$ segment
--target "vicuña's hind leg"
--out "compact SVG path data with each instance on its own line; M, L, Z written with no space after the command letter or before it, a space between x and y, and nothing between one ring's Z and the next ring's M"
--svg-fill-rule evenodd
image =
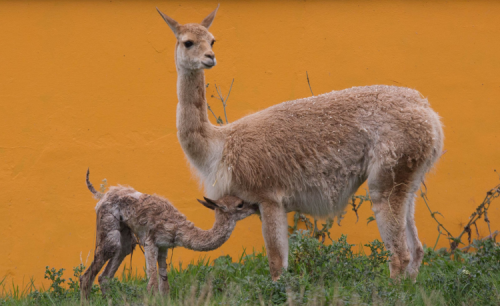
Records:
M91 288L97 275L107 261L113 257L118 251L119 253L121 248L120 235L120 226L119 221L113 214L113 206L105 206L100 209L97 214L96 225L96 248L93 261L84 274L80 278L81 297L82 301L88 298L90 293Z
M101 240L101 243L97 246L93 262L91 264L84 274L84 275L80 277L81 299L82 300L88 299L92 285L97 275L107 261L120 251L120 233L117 229L107 234L105 238Z
M372 210L374 211L377 224L383 241L386 247L392 254L390 261L390 274L391 278L395 278L404 272L410 260L406 238L408 198L413 196L409 193L412 171L405 167L399 167L399 169L383 170L379 170L375 173L370 174L368 181L370 191L370 195L373 203Z
M408 266L406 271L412 280L416 280L422 260L424 255L424 251L421 243L419 239L417 229L415 225L414 214L416 195L411 193L408 200L408 208L406 216L407 223L406 226L406 233L407 241L411 258Z
M110 258L106 258L104 252L101 250L96 250L95 254L94 259L89 267L85 272L80 278L80 282L81 298L82 301L88 299L90 294L91 288L95 278L106 262Z
M135 245L135 240L131 232L130 228L126 227L120 231L120 251L115 252L114 256L110 259L104 271L99 277L99 282L102 293L106 294L108 287L109 280L113 278L116 272L123 261L125 257L132 253Z
M270 269L272 279L275 280L279 279L283 268L287 269L288 263L288 226L286 212L284 208L277 203L267 202L260 203L260 210L262 222L262 231L264 238Z

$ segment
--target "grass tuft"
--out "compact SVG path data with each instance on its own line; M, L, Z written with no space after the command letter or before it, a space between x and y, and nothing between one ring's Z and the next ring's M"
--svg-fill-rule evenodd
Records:
M473 241L474 253L466 253L457 249L453 254L444 249L435 251L431 248L425 248L424 260L416 284L406 279L390 280L388 265L390 254L378 240L364 245L370 252L365 252L348 243L345 235L330 244L323 244L321 239L314 238L308 231L294 231L290 237L289 266L277 283L271 281L265 250L248 253L245 249L235 262L230 256L222 256L211 262L206 258L170 270L168 274L171 289L169 298L147 294L147 279L125 267L120 280L115 279L110 282L109 294L104 298L97 285L93 285L90 305L324 305L498 305L500 298L500 245L490 239ZM0 283L3 293L0 299L0 305L80 305L79 285L77 281L85 267L81 265L73 269L75 279L70 278L68 282L63 278L62 270L46 267L46 277L52 282L48 289L36 289L32 279L24 289L14 285L8 290L4 278Z

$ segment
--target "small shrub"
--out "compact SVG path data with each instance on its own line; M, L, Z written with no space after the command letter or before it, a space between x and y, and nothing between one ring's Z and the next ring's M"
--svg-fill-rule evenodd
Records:
M66 290L62 287L62 284L64 284L66 280L62 277L65 269L61 269L57 270L54 268L50 269L47 265L44 278L49 280L51 283L49 290L53 296L58 297L62 296L64 295Z
M391 255L378 240L366 244L367 253L348 242L345 235L327 245L307 231L294 231L290 236L289 267L275 283L271 279L265 251L244 252L236 261L226 255L211 261L205 258L187 265L171 268L168 274L171 290L169 299L151 295L146 291L147 279L141 276L132 276L130 269L123 273L125 280L114 279L110 281L107 296L102 296L98 286L94 285L91 292L91 305L190 305L194 304L217 305L254 305L258 304L287 305L319 305L323 304L346 305L498 305L500 282L500 245L491 240L473 241L473 247L477 252L465 253L457 249L453 254L444 249L434 251L430 248L424 248L424 261L416 283L403 279L395 282L389 278L388 263ZM48 290L32 290L24 296L17 290L15 294L6 295L0 299L0 305L79 305L79 290L78 279L85 269L82 264L72 269L75 279L70 278L67 284L63 276L64 269L46 268L46 277L51 283Z

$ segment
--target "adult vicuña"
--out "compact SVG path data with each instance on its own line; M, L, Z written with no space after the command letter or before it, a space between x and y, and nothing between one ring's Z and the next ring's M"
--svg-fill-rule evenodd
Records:
M217 8L199 24L181 24L159 12L176 36L175 59L178 76L177 87L178 94L177 117L178 139L189 161L197 171L209 196L216 198L226 194L232 194L250 202L259 203L262 220L262 228L272 277L275 281L287 265L288 249L286 212L298 211L316 216L334 215L343 211L351 195L367 180L377 223L382 239L391 252L390 273L393 278L406 270L412 278L416 278L423 256L423 249L418 237L414 219L415 193L426 174L441 155L443 144L443 133L439 117L430 107L428 101L413 89L390 86L355 87L308 98L285 102L260 111L221 127L212 125L208 120L205 90L204 69L212 68L216 63L213 49L214 37L208 30L216 14Z
M92 285L97 274L109 259L108 265L98 279L101 289L105 294L107 282L113 278L123 259L133 251L136 243L135 235L144 247L147 268L148 284L148 290L159 291L164 294L168 293L169 288L166 267L167 249L179 246L198 251L208 251L216 249L228 240L237 222L257 212L259 207L255 204L249 204L234 196L225 196L215 201L205 198L206 201L197 200L208 208L215 210L215 223L211 230L203 230L196 227L167 200L156 195L148 195L139 192L130 187L114 186L105 194L96 191L89 180L89 172L87 172L87 187L99 201L96 206L96 247L93 261L80 280L81 294L82 300L87 299ZM158 284L156 263L158 263L160 279Z

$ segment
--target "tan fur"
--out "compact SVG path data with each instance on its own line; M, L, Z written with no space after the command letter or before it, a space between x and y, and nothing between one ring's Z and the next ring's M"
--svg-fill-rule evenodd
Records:
M166 266L167 249L180 246L197 251L208 251L220 247L230 236L235 226L237 221L257 212L259 207L255 204L249 204L234 196L225 196L216 201L199 201L206 206L215 210L216 220L211 230L203 230L196 227L167 200L159 196L143 194L129 187L117 186L111 187L107 193L99 194L93 187L88 178L87 171L87 186L94 195L102 197L96 206L97 217L96 224L96 247L93 262L80 279L82 300L87 299L93 282L97 274L109 259L109 263L99 278L101 290L105 294L108 281L113 277L124 258L133 251L137 237L139 244L144 246L149 281L147 290L158 291L166 295L169 289ZM160 278L159 283L157 276L157 262Z
M406 270L412 278L416 278L423 254L414 221L414 193L442 152L443 134L439 118L419 92L413 89L391 86L356 87L299 100L285 102L268 108L221 127L212 125L208 120L203 65L199 64L207 54L214 55L208 43L214 38L205 27L195 24L179 25L175 20L176 48L176 64L178 75L178 88L177 124L179 141L188 159L199 175L209 196L217 198L225 194L235 195L247 201L260 203L263 223L262 227L273 279L277 279L287 265L286 212L297 211L319 216L337 215L343 211L351 195L367 180L380 233L387 247L393 254L390 265L392 278ZM197 43L188 49L182 43L187 36ZM174 19L164 18L168 24Z

